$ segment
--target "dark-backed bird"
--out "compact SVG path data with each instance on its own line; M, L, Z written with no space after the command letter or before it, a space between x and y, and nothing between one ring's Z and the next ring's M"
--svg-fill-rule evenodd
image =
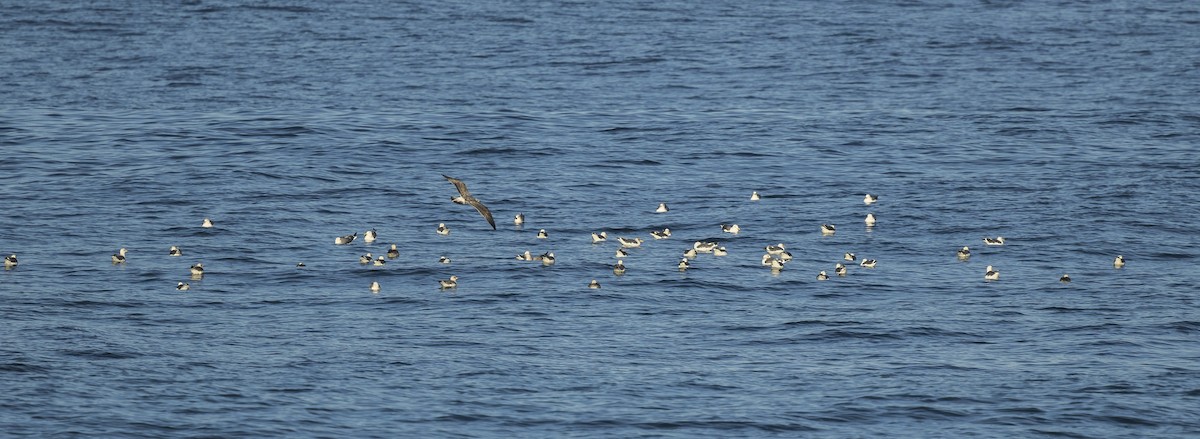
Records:
M448 176L442 175L455 186L460 195L451 199L455 204L465 204L474 207L487 221L494 231L496 227L492 214L489 209L473 196L470 193L465 183L460 180Z

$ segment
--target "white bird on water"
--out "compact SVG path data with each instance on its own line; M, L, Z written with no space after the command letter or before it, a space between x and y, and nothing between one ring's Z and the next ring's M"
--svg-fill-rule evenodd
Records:
M364 242L369 244L375 241L377 237L377 232L374 228L364 233Z
M114 264L125 263L126 259L127 249L122 247L119 250L117 254L112 255L111 259Z
M360 264L366 264L371 263L373 255L369 252L365 254L360 256L359 260Z
M449 234L450 233L450 229L443 223L439 223L439 224L436 230L436 233L444 236Z
M460 195L456 197L452 197L451 201L457 204L463 204L472 206L480 213L494 230L496 230L495 222L489 209L473 196L469 192L465 183L460 180L447 176L443 174L443 177L452 183L456 188Z
M1114 268L1120 269L1121 268L1125 266L1125 259L1122 255L1118 255L1114 260L1113 264Z
M671 232L669 228L665 228L661 231L651 231L650 233L652 237L656 240L666 239L671 236Z
M964 260L970 257L971 253L968 246L964 246L959 250L957 252L957 257Z
M839 276L846 276L847 272L847 270L846 266L841 263L837 263L835 266L835 273Z
M875 268L877 261L874 259L864 259L864 260L860 262L860 266L867 268Z
M984 276L985 280L999 280L999 272L992 267L994 266L988 265L985 270L985 274Z
M874 195L869 194L865 194L863 201L865 205L870 205L878 201L878 197Z
M598 233L592 233L591 235L592 243L594 244L604 242L607 240L607 235L605 231L602 231Z
M18 265L18 260L16 254L10 254L9 256L5 257L4 264L6 268L12 268Z
M518 254L516 257L517 260L526 261L532 261L534 257L532 255L530 251L526 250L523 254Z
M537 234L537 238L542 239L546 239L548 238L548 234L545 229L540 229Z
M344 245L349 244L354 241L357 237L357 232L352 233L354 234L341 236L335 238L335 245Z
M820 271L816 277L817 281L824 281L829 279L829 277L826 273L825 271Z
M1001 246L1005 244L1005 240L1002 236L998 236L995 238L984 237L983 240L987 246Z
M387 252L386 255L389 259L393 259L398 258L399 254L398 247L397 249L397 244L392 244L390 248Z
M769 245L765 247L765 250L768 254L773 255L781 254L785 251L785 247L783 243L779 243L776 245Z
M439 259L439 263L444 264L449 264L452 262L451 259L446 256L441 256Z
M519 213L517 214L516 214L513 221L514 225L518 226L522 225L525 221L525 217L523 213Z
M873 213L868 213L865 218L864 221L867 226L874 226L876 223L876 219Z
M622 237L618 237L618 241L623 247L630 248L640 247L644 240L640 238L636 238L630 239Z
M202 276L204 273L204 269L203 264L199 262L190 267L190 272L192 276Z
M176 246L171 246L169 250L169 256L181 256L182 254L181 250Z
M736 224L727 225L723 224L721 226L723 232L732 234L736 235L740 233L740 226Z
M669 209L666 204L667 203L660 203L656 210L654 211L657 213L664 213L669 211Z
M728 252L726 248L722 246L715 248L713 252L714 256L724 256L728 255Z
M385 265L387 261L385 260L384 256L379 256L374 260L373 265L376 266L383 266Z
M1064 274L1060 277L1059 281L1063 283L1067 283L1071 282L1071 279L1068 274Z
M712 253L718 246L717 242L712 242L694 241L693 248L697 251L703 253Z
M448 278L450 279L443 280L439 280L439 285L441 289L447 289L456 288L457 284L458 276L453 275Z
M616 264L613 269L614 274L618 275L622 275L626 272L626 268L622 260L618 260Z
M370 290L373 292L377 293L381 290L381 286L380 285L377 281L373 281L370 286Z
M621 258L628 257L630 253L623 248L618 248L615 253L615 257L617 258Z
M680 259L680 261L677 265L677 266L680 271L684 271L686 270L690 267L690 263L688 259L685 257Z
M849 261L856 261L857 259L856 255L855 254L850 252L846 252L844 255L844 260Z
M214 225L210 218L204 218L201 227L204 228L212 228L215 226Z
M600 283L595 279L594 279L589 283L588 288L593 289L600 289L601 287Z
M190 285L187 283L182 282L178 282L176 288L181 291L185 291L190 290Z
M835 230L835 225L831 224L822 224L821 227L821 231L823 235L832 235L835 233L836 229Z
M751 196L750 199L752 201L757 201L761 198L758 192L757 191L753 191Z

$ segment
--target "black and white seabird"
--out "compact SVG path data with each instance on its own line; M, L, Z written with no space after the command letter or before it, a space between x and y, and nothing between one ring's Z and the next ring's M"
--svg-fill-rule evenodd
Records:
M669 209L666 204L667 203L660 203L656 210L654 211L657 213L664 213L669 211Z
M364 233L364 243L371 243L375 241L377 237L377 232L374 228Z
M392 244L390 248L386 253L386 255L389 259L393 259L398 258L399 254L398 247L397 249L397 244Z
M443 280L439 280L439 285L441 289L447 289L456 288L457 284L458 276L453 275L448 278L450 279Z
M591 235L592 243L594 244L604 242L607 240L607 235L605 231L602 231L598 233L592 233Z
M877 261L874 259L865 259L859 263L861 267L870 268L875 268Z
M966 259L970 257L971 253L968 246L965 246L958 250L957 253L958 258L962 259Z
M985 270L985 277L984 275L985 280L998 280L1000 275L998 271L994 269L992 265L988 265Z
M126 259L127 249L125 248L120 248L117 254L112 255L112 261L114 264L125 263Z
M1071 282L1071 279L1068 274L1064 274L1060 277L1059 281L1065 283L1067 283Z
M595 279L594 279L589 283L588 288L593 289L600 289L601 287L600 283Z
M485 218L494 231L496 227L492 214L489 209L473 196L469 192L465 183L460 180L448 176L442 175L455 186L460 195L457 197L452 197L453 202L459 204L464 204L472 206Z
M6 268L12 268L18 265L18 261L17 257L14 253L10 255L5 257L4 264Z
M732 234L736 235L740 233L740 226L736 224L732 224L728 225L722 224L721 227L723 232Z
M869 194L865 194L864 198L863 200L864 204L869 205L874 203L878 201L878 197L874 195Z
M341 236L335 238L335 245L344 245L349 244L354 241L357 237L357 232L352 233L354 234Z
M436 230L436 233L444 236L449 234L450 233L450 229L443 223L439 223L439 224Z
M187 283L182 282L178 282L176 288L181 291L185 291L190 290L190 285Z
M1125 264L1125 259L1122 255L1118 255L1114 260L1113 264L1114 268L1120 269L1121 268L1126 265Z
M821 226L821 230L822 234L827 235L831 235L835 233L836 229L835 230L835 225L831 224L822 224Z
M995 238L984 237L983 240L987 246L1000 246L1004 245L1005 241L1003 237L998 236Z

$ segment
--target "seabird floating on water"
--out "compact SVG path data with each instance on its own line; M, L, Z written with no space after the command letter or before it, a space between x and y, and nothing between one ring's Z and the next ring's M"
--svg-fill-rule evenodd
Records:
M792 260L793 256L790 252L785 250L777 255L780 260L784 262L788 262Z
M371 263L373 255L369 252L361 256L359 260L360 264L366 264Z
M439 223L439 224L436 230L436 233L444 236L449 234L450 233L450 229L443 223Z
M821 230L822 234L827 235L831 235L835 233L835 225L831 224L822 224L821 226Z
M1071 282L1071 279L1068 274L1064 274L1060 277L1059 281L1065 283L1067 283Z
M451 259L446 256L441 256L439 259L439 263L445 264L449 264L452 262Z
M377 293L381 290L381 286L380 285L377 281L373 281L370 286L370 290Z
M982 238L986 245L991 246L1000 246L1004 245L1005 241L1003 237L997 236L995 239L986 237Z
M785 247L783 243L780 243L776 245L769 245L764 248L768 254L773 255L781 254L785 251Z
M740 226L736 224L727 225L723 224L721 226L723 232L732 234L736 235L740 233Z
M181 250L176 246L171 246L169 250L169 256L181 256L182 254Z
M654 211L657 213L664 213L669 211L669 209L665 203L660 203L656 210Z
M785 262L780 259L772 258L770 261L770 266L771 270L775 271L779 271L784 268Z
M640 238L641 237L630 239L622 237L618 237L618 242L624 247L630 248L639 247L645 241Z
M548 235L545 229L540 229L537 234L537 238L542 239L547 239Z
M364 233L364 242L369 244L375 241L377 237L377 232L374 228Z
M875 268L877 261L874 259L864 259L864 260L860 262L860 266L867 268Z
M690 267L690 263L688 259L685 257L680 259L680 261L677 265L678 269L682 271L686 270Z
M190 290L190 284L182 282L178 282L177 287L176 285L177 290L184 291Z
M357 236L357 232L352 233L354 234L341 236L335 238L335 245L344 245L349 244L355 240Z
M14 253L10 255L5 257L4 264L6 268L12 268L18 265L18 261L17 257Z
M849 261L856 261L857 259L856 255L855 254L850 252L846 252L844 255L844 260Z
M874 226L876 223L876 219L873 213L868 213L864 220L865 224L868 226Z
M594 233L591 234L592 243L594 244L604 242L607 240L607 236L606 232L602 231L598 233L600 234Z
M386 255L389 259L393 259L398 258L399 254L397 246L397 244L392 244L390 248L387 252Z
M697 253L696 249L692 248L689 248L684 251L682 256L685 258L691 259L695 259L697 257Z
M520 213L516 214L513 221L514 221L514 225L520 226L521 225L525 222L525 217L523 213Z
M721 246L716 248L715 248L713 252L714 256L724 256L728 255L728 252L725 247Z
M376 266L383 266L385 265L387 261L385 260L384 256L379 256L374 260L373 265Z
M988 265L985 270L985 274L984 276L985 280L999 280L999 272L992 267L994 266Z
M601 287L600 283L595 279L594 279L589 283L588 288L593 289L600 289Z
M764 254L761 259L761 260L760 264L764 266L771 266L773 262L774 258L771 254Z
M531 253L531 252L527 250L522 254L518 254L516 257L517 260L528 261L532 261L534 258Z
M665 228L661 231L651 231L650 233L653 238L657 240L666 239L670 237L671 233L669 228Z
M212 228L215 226L214 225L210 218L204 218L204 219L201 226L203 228Z
M618 248L615 253L615 257L618 258L623 258L629 256L629 253L623 248Z
M825 271L820 271L816 278L819 281L823 281L828 280L828 276Z
M453 275L448 278L450 279L443 280L439 280L439 285L441 289L445 289L456 288L457 284L458 276Z
M619 275L621 275L625 273L626 269L625 265L624 265L622 260L618 260L613 269L614 274Z
M703 253L709 253L713 252L718 245L716 242L712 242L694 241L693 248L697 251Z
M204 268L202 264L198 262L190 267L190 272L192 276L202 276L204 273Z
M112 255L112 263L122 263L126 262L127 249L122 247L119 250L117 254Z
M487 221L495 231L496 227L492 214L489 209L478 200L470 194L465 183L460 180L448 176L442 175L455 186L460 195L452 198L453 203L470 205L476 209Z
M971 253L968 246L965 246L958 250L957 253L958 258L962 259L966 259L970 257Z
M556 259L553 252L547 252L540 256L539 258L544 266L554 265Z
M758 192L757 191L753 191L751 196L750 199L752 201L757 201L761 198Z
M835 273L839 276L846 276L847 272L847 268L841 263L837 263L835 266Z
M1123 256L1124 255L1118 255L1114 260L1113 264L1114 268L1120 269L1121 268L1125 265L1125 260Z
M869 194L865 194L864 198L863 200L864 204L869 205L874 203L878 201L878 197L874 195Z
M298 262L296 265L297 268L301 268L306 267L305 263L301 262Z

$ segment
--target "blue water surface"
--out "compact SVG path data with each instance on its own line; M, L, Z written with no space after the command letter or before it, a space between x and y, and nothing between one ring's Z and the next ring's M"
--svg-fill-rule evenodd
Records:
M1200 306L1196 295L1200 170L1200 6L1194 2L1055 1L755 2L185 1L173 2L6 2L0 27L0 252L20 261L0 274L0 432L9 437L1194 437L1200 435ZM472 208L449 202L456 191L441 175L462 178L496 216L495 232ZM685 272L675 266L694 241L718 241L730 255L701 254ZM765 246L783 242L794 257L778 274L759 264ZM879 263L818 282L849 251ZM647 240L623 260L629 271L613 275L617 236ZM335 246L335 236L378 230L379 242ZM401 256L380 267L357 262L366 252L379 257L395 242ZM514 259L525 250L557 256L553 266ZM459 287L440 291L437 280L459 276ZM1002 272L1000 281L983 281L988 264ZM125 247L129 262L113 265L110 255ZM187 268L199 261L207 274L193 280ZM1005 236L1005 246L984 246L984 237ZM592 245L589 235L602 230L610 242ZM721 233L721 224L740 224L740 235ZM648 232L665 228L672 237L654 241ZM954 256L963 245L974 251L966 262Z

